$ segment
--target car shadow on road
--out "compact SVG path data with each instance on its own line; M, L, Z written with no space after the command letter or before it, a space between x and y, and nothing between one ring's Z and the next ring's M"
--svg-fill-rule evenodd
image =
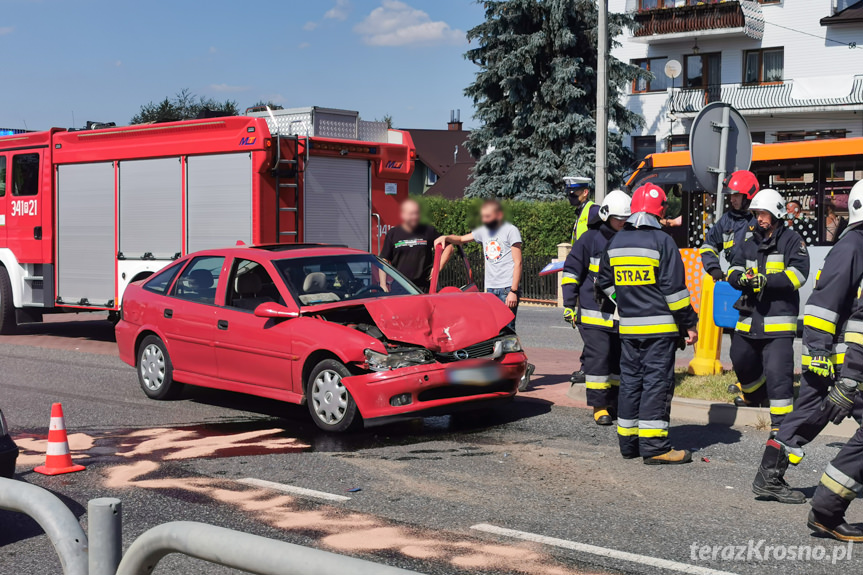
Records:
M467 410L452 414L409 419L365 428L342 434L328 433L318 429L313 423L306 407L227 391L186 386L181 399L224 408L254 413L274 418L274 424L284 428L286 433L308 443L311 451L334 452L354 451L391 445L408 445L446 437L452 435L477 432L549 413L552 407L552 402L536 398L518 397L513 401L492 408ZM260 425L260 421L249 424Z
M0 510L0 547L42 535L44 531L35 520L26 514L4 510ZM86 508L58 491L47 490L60 499L65 504L78 520L86 513Z

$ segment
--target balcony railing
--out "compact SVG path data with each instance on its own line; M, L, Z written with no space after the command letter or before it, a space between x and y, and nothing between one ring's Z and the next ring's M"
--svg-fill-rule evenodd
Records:
M746 28L746 17L739 1L730 0L726 1L639 11L633 15L638 26L634 33L634 37L645 37L659 35L694 33L709 30L738 29Z

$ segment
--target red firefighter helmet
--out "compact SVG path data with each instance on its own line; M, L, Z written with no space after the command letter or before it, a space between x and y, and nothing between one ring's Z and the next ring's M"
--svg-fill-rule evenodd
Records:
M658 186L651 183L646 183L640 187L634 192L631 204L631 213L646 212L661 218L665 212L667 201L667 194Z
M748 200L752 200L760 188L757 178L752 172L745 170L740 170L734 172L727 177L724 183L723 193L730 194L740 193L745 195Z

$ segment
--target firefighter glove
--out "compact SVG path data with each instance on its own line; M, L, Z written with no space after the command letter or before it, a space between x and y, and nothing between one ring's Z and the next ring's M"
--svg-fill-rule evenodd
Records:
M824 400L821 408L826 414L828 419L837 425L850 416L854 406L856 396L858 392L858 383L847 378L842 378L833 385L827 396Z
M832 378L835 374L834 366L830 358L826 355L816 355L811 358L808 368L809 371L821 377Z
M724 281L725 279L725 275L720 268L715 268L709 272L710 275L715 282Z
M563 313L563 317L566 322L574 325L577 317L575 308L565 307Z

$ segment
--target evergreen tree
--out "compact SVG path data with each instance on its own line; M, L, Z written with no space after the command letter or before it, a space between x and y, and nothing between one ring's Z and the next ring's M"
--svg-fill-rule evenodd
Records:
M468 32L468 39L478 44L464 55L479 67L475 81L464 91L474 102L482 126L472 132L467 144L472 153L480 157L466 196L493 196L537 200L560 199L564 193L563 177L567 175L593 176L595 170L597 27L597 11L595 0L480 0L486 9L486 20ZM609 80L609 120L620 131L610 134L608 148L609 182L612 186L619 182L632 159L620 133L629 133L641 124L641 118L624 107L620 101L626 85L645 73L638 67L610 57L608 62ZM630 16L623 14L609 14L609 37L615 37L632 24Z

